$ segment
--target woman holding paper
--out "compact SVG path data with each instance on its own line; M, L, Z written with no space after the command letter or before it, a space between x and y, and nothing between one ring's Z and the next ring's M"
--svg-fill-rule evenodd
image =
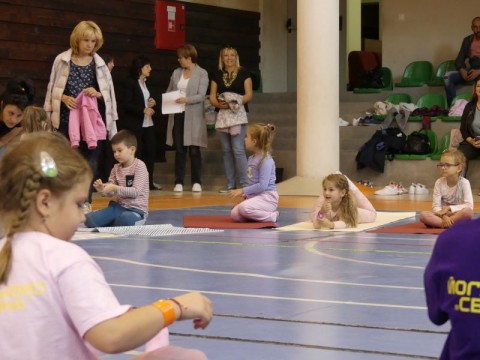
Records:
M153 118L155 111L156 101L150 95L146 82L152 71L151 62L146 56L139 56L132 60L130 68L130 75L125 84L125 113L124 117L125 123L125 127L136 135L137 141L137 157L145 163L149 174L149 184L150 190L158 190L162 188L153 182L154 165L155 157L156 143Z
M191 180L193 192L201 192L201 171L202 163L200 147L207 147L207 130L204 118L204 102L206 93L208 86L208 76L207 71L202 68L196 63L197 59L197 52L194 46L186 44L177 49L177 54L180 67L174 70L171 77L167 92L179 91L179 96L174 102L182 105L182 110L174 114L170 114L168 118L167 137L167 145L174 145L175 149L175 183L174 192L183 192L184 179L187 153L189 153L191 165Z

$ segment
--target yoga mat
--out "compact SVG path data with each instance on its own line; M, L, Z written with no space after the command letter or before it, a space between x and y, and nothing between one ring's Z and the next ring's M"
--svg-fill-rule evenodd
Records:
M271 228L276 228L278 224L271 222L235 222L231 219L230 215L185 215L183 219L184 219L184 227L187 228L192 228L190 227L198 228L198 227L214 229L248 229Z
M183 227L175 227L170 224L159 224L155 225L128 226L108 227L101 227L89 229L77 229L73 240L80 240L104 237L108 237L116 235L126 236L127 235L132 235L144 237L158 237L176 235L184 235L199 234L216 232L220 232L223 230L214 230L210 228L198 228L198 227L186 229Z
M392 233L413 234L439 234L446 230L441 228L427 228L423 223L419 222L415 222L413 223L409 223L401 225L385 227L369 231L369 232L374 233Z
M386 224L409 218L417 216L415 212L377 212L377 218L375 222L371 223L367 223L359 224L356 228L334 229L314 229L311 221L302 222L298 223L277 228L276 230L283 231L303 231L310 230L336 232L357 232L364 231L376 228Z

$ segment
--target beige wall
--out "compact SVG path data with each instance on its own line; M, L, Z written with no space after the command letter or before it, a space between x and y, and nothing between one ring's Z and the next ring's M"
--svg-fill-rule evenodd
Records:
M392 69L394 80L398 80L401 76L406 65L414 60L427 60L432 62L435 67L443 61L456 58L462 39L471 32L470 27L472 18L480 15L479 0L469 0L456 1L448 0L381 0L381 33L383 61L383 65Z

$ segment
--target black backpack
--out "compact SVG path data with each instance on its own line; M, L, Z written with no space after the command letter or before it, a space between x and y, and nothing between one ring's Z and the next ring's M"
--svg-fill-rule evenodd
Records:
M361 75L361 79L360 86L362 88L384 88L384 82L382 69L380 66L373 68L366 71Z
M427 135L423 132L415 131L408 135L404 150L404 153L409 154L421 155L430 154L432 151L429 139Z
M372 136L359 150L356 157L357 169L361 169L367 167L371 168L382 173L384 172L385 157L393 161L394 154L402 152L405 146L406 140L406 135L398 128L391 127L381 130L377 130Z

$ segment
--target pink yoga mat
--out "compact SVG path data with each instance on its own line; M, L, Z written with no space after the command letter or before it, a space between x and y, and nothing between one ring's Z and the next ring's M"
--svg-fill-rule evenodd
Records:
M233 222L229 215L184 215L184 228L200 228L223 229L251 229L268 228L272 228L277 227L277 224L272 222Z

